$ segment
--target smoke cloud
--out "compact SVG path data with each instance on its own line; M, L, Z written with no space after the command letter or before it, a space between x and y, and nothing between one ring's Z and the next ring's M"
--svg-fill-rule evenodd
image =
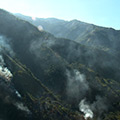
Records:
M82 99L85 95L88 89L89 89L89 85L87 81L86 80L86 79L85 75L80 73L78 70L74 70L71 72L67 70L66 75L67 73L67 93L68 97L76 98L77 100L77 98Z
M9 52L9 54L12 54L13 56L13 51L10 46L9 41L10 40L3 36L0 36L0 54L1 52L0 59L0 77L4 78L5 80L10 81L11 80L13 76L10 70L6 67L5 66L6 64L5 63L2 55L3 49Z
M18 97L21 98L21 94L16 90L16 92L15 92Z
M21 103L16 102L15 105L17 108L28 113L29 114L30 114L30 110L25 106L23 105L25 104Z
M85 99L81 100L81 102L79 104L79 110L84 113L84 117L85 119L92 118L93 118L93 114L92 110L91 110L89 105L86 103Z
M3 58L0 54L0 77L1 77L7 80L8 81L10 81L11 80L13 76L10 70L6 67L4 67L5 63Z
M105 98L100 96L96 96L96 100L91 104L91 108L93 112L94 110L95 114L97 114L98 117L102 117L101 116L104 112L108 111L108 109L109 105L107 101L109 101Z
M95 117L94 116L94 114L97 115L98 118L97 119L101 117L104 112L108 112L107 111L109 107L109 103L107 103L108 99L105 97L98 95L100 94L93 95L94 92L92 93L92 89L90 85L86 79L85 75L79 72L79 71L75 69L76 70L71 71L67 70L66 72L67 78L67 88L66 86L67 91L67 95L69 99L74 99L75 105L78 104L79 104L79 109L80 111L84 113L84 118L86 119ZM95 96L95 99L89 101L88 92L92 95L90 95L91 97ZM91 92L89 92L90 90ZM77 102L79 101L79 103Z
M92 101L94 102L90 104L89 102L89 105L86 101L86 99L81 100L79 104L79 110L84 113L84 118L87 120L89 118L91 118L91 120L94 116L94 112L97 118L97 120L101 120L101 118L102 114L108 110L108 106L110 105L107 105L106 99L99 96L96 96L96 100L94 101Z
M8 53L9 52L10 55L13 56L14 56L15 53L13 51L10 45L10 39L9 39L4 36L0 35L0 50L1 54L5 49ZM3 51L3 49L4 49L4 50Z
M4 78L9 81L10 81L13 76L9 69L6 67L5 68L0 66L0 76Z

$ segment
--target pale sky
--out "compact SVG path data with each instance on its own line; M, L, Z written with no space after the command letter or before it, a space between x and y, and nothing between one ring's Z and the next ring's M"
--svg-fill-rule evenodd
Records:
M110 27L112 27L116 29L120 29L120 0L0 0L0 8L2 8L10 12L17 13L19 13L30 16L44 18L52 17L61 19L68 20L77 19L84 22L91 23L101 26Z

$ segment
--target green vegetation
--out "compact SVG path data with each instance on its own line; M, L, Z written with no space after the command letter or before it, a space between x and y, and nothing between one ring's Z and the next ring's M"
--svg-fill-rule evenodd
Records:
M34 117L34 120L39 120L37 119L46 120L84 120L82 113L77 112L79 103L81 99L86 98L86 100L91 106L94 105L95 107L93 110L95 117L92 119L96 119L100 116L103 120L114 119L119 119L120 103L120 84L119 80L120 76L120 65L118 53L116 53L117 48L113 48L110 46L114 40L109 39L108 33L110 32L114 33L118 37L117 31L110 29L99 28L93 25L89 25L75 20L68 22L61 21L61 24L69 28L69 34L64 31L67 29L60 28L61 32L65 32L64 33L66 38L71 37L76 40L72 40L61 38L56 38L52 35L44 31L40 31L34 26L27 22L23 20L18 19L11 14L7 13L6 11L0 10L0 34L6 37L6 42L4 46L5 47L4 52L0 51L5 61L6 65L10 70L13 74L12 84L15 88L22 95L21 100L29 109ZM73 84L79 83L78 77L76 82L76 75L75 70L76 70L85 76L85 81L88 86L88 91L83 91L85 86L80 85L80 89L78 97L67 95L66 91L69 80L67 73L69 71L71 79L73 79ZM59 28L56 23L56 29L59 33ZM9 53L13 50L13 54ZM120 45L116 41L115 45L116 44ZM109 45L110 40L112 41ZM83 45L79 44L82 43Z

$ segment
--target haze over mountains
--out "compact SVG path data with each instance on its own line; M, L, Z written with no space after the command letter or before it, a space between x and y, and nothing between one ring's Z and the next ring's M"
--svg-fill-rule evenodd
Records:
M27 17L22 15L16 15L17 17L5 11L0 9L0 41L1 45L0 50L1 55L0 64L2 68L7 67L10 71L12 75L9 83L2 75L0 79L1 92L0 97L1 104L0 111L0 115L1 119L6 120L26 119L37 120L41 119L42 120L82 120L86 119L97 120L106 120L119 119L120 108L119 104L120 98L120 75L119 48L120 37L119 35L120 31L117 31L111 28L100 27L75 20L71 21L67 21L55 19L47 19L37 18L36 20L32 20L31 17Z
M51 33L57 37L60 37L70 39L80 43L83 44L94 47L99 48L97 47L102 48L106 50L109 50L109 48L113 50L114 50L118 51L119 49L120 34L120 30L116 30L112 28L106 28L98 26L91 24L85 23L77 20L67 21L61 20L54 18L49 18L45 19L39 18L32 19L32 17L25 16L21 14L14 14L20 18L28 21L34 25L38 27L40 25L42 26L44 30L49 32L50 33Z

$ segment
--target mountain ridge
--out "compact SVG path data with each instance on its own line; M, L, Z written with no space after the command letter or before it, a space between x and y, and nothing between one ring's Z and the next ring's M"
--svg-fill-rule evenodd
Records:
M57 37L61 37L73 40L82 44L89 46L95 47L101 49L107 50L111 49L111 50L113 53L115 49L116 52L120 49L118 45L120 40L120 35L119 37L120 30L116 30L112 28L103 27L91 24L90 24L76 20L68 21L62 21L58 19L56 19L54 20L58 22L56 22L55 23L53 19L46 19L48 18L44 19L36 18L36 20L32 20L32 19L30 16L28 21L27 18L28 17L20 15L22 16L17 16L19 17L23 17L22 19L26 20L33 24L37 27L40 25L42 26L44 30L49 32L53 34L53 35Z
M36 84L32 76L31 72L49 89L54 93L60 95L61 99L62 99L61 103L65 104L68 103L72 106L71 110L78 110L78 105L81 100L86 98L86 100L94 112L95 118L92 119L99 119L102 115L102 118L106 119L106 116L110 115L109 112L117 113L119 110L119 77L119 68L120 64L117 58L113 57L114 55L100 49L97 49L90 46L86 46L71 40L62 38L56 38L51 34L44 31L39 31L38 28L27 22L23 20L18 19L10 14L0 11L0 31L1 37L0 41L3 41L7 43L2 44L7 50L10 56L15 59L17 58L19 62L18 63L25 68L28 68L31 70L25 69L28 71L26 72L17 69L15 65L7 58L5 56L5 61L8 68L12 71L14 80L14 85L20 93L27 95L26 99L26 104L33 114L38 115L39 120L39 112L43 120L53 119L63 119L68 120L65 108L59 107L59 103L54 105L54 100L51 101L51 97L48 99L46 94L42 97L38 95L45 92L39 92L39 88ZM77 114L76 119L74 120L81 119L85 119ZM11 55L9 52L11 51L15 53ZM34 107L39 111L36 112L35 113ZM51 118L51 114L48 112L51 112L54 111ZM11 49L8 49L8 44ZM34 88L33 90L33 86L37 86ZM44 101L38 101L42 99ZM39 110L42 110L42 114ZM40 102L43 104L38 104ZM33 105L31 108L31 103ZM46 112L48 113L46 117ZM117 116L115 114L114 118ZM118 72L118 76L116 75ZM27 94L25 93L30 92Z

